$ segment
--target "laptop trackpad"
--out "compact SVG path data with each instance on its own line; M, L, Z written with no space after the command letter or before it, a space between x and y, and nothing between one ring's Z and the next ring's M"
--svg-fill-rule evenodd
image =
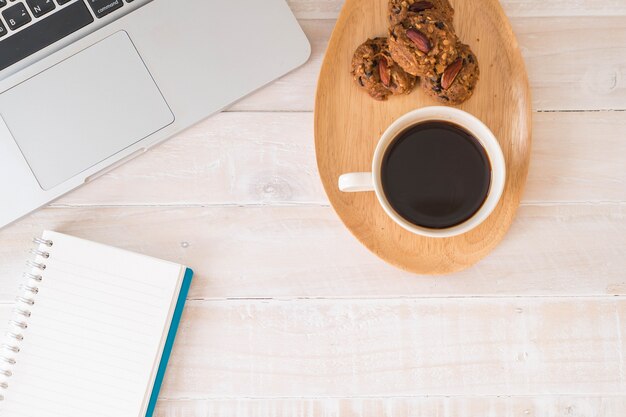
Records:
M174 116L126 32L118 32L22 83L0 95L0 113L5 120L25 158L42 188L48 190L77 175L147 137L173 122Z

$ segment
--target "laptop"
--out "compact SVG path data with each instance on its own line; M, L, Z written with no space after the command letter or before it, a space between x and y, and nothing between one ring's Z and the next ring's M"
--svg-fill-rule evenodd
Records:
M155 145L196 123L306 62L310 55L310 44L284 0L0 0L0 228L146 151Z

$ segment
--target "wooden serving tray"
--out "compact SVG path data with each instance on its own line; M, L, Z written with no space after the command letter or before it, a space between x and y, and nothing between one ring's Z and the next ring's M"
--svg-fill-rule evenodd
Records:
M339 176L345 172L370 172L374 149L381 135L396 118L413 109L437 104L418 88L410 95L390 98L387 102L376 102L355 85L350 74L350 64L354 49L368 38L387 35L387 0L346 0L330 41L319 79L315 109L315 133L317 160L323 184L332 205L349 230L369 249L384 260L398 267L418 274L444 274L459 271L469 267L487 255L503 239L513 220L520 203L527 176L530 158L532 117L530 91L526 70L515 36L498 0L451 0L456 11L454 20L456 31L462 41L470 45L479 59L481 77L474 96L459 108L475 115L489 126L499 140L507 163L508 177L503 197L497 209L483 225L467 234L449 239L435 239L416 236L396 225L384 212L373 193L348 194L340 192L337 185Z

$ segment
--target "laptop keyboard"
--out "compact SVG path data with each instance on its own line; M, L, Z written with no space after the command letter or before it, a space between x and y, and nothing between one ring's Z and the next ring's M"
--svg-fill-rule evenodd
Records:
M58 41L87 26L92 25L110 14L117 13L123 15L123 6L130 7L134 0L0 0L0 71L26 58L40 50ZM145 3L150 0L137 0L137 3Z

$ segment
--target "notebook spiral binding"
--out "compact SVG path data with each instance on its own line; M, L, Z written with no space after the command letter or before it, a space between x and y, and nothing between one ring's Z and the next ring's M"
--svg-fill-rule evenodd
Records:
M33 242L38 246L29 252L36 257L26 263L31 271L24 274L25 282L21 287L21 295L17 297L13 316L9 322L9 329L6 334L5 341L0 347L0 401L4 400L4 392L9 388L9 379L13 374L12 370L17 362L17 356L20 351L20 346L25 337L23 333L28 327L28 320L31 315L31 310L36 301L35 298L39 291L38 284L44 279L43 275L46 268L46 260L50 258L50 253L46 250L54 245L52 241L34 237Z

